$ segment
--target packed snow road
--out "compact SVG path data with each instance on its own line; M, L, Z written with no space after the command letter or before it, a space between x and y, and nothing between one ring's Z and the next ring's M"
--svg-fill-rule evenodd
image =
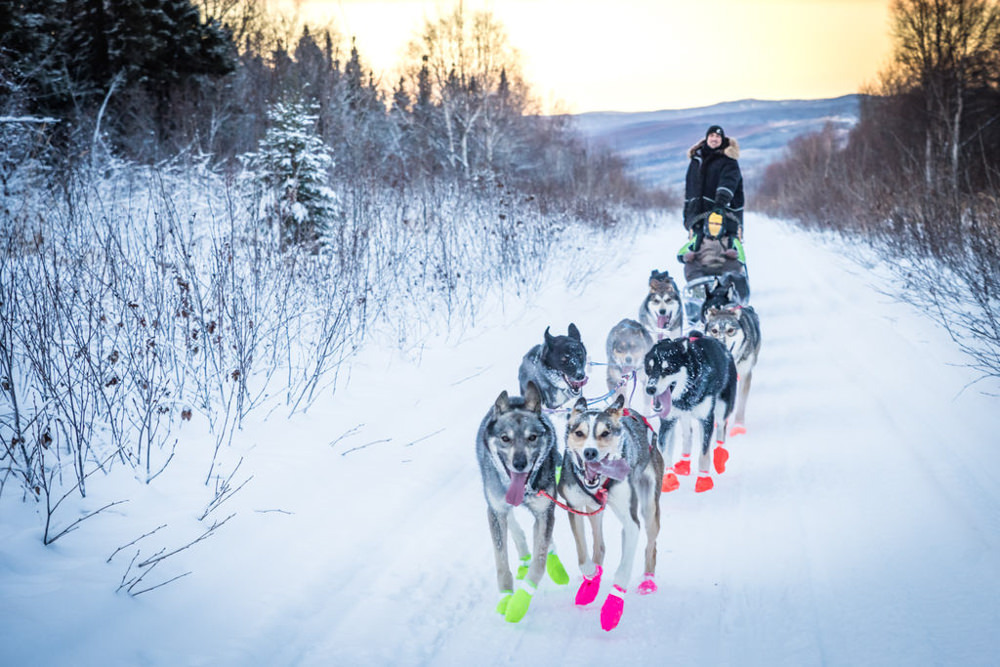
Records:
M137 601L121 597L83 610L112 616L86 622L58 647L43 645L14 656L75 657L74 663L381 665L536 664L884 665L911 664L995 664L1000 642L1000 492L993 473L1000 465L997 401L966 385L972 378L945 333L930 320L878 293L863 270L817 240L778 221L748 215L747 247L753 303L761 318L763 346L747 411L748 433L731 439L729 467L710 492L695 495L693 476L662 498L656 594L640 597L630 589L619 628L602 632L598 610L611 585L607 576L596 604L578 609L572 599L580 580L567 518L558 509L555 542L572 580L566 587L544 579L523 622L508 625L497 613L493 559L474 447L477 424L502 389L516 393L519 359L549 327L561 334L574 321L594 361L603 361L606 333L623 317L635 318L652 268L681 274L674 253L683 240L676 219L665 220L662 229L627 242L631 255L609 251L605 268L577 285L551 284L527 307L494 311L479 328L405 357L370 348L352 367L350 380L330 402L291 422L271 420L240 435L255 480L232 501L241 518L190 559L195 575ZM620 557L619 525L607 516L608 570ZM604 393L603 368L595 365L584 393L590 398ZM125 636L146 631L142 642L108 638L101 623ZM28 597L16 609L33 613Z

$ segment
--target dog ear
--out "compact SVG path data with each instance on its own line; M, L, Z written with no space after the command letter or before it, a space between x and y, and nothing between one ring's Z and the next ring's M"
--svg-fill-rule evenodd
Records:
M727 293L726 291L727 300L731 302L736 302L737 298L735 286L731 281L728 287Z
M580 397L573 406L570 417L571 419L587 411L588 407L587 401L584 397Z
M537 414L541 412L541 397L540 392L536 384L532 381L528 381L526 385L524 396L525 402L524 408Z
M550 333L550 327L546 327L544 335L544 340L546 347L552 344L554 337Z
M618 395L614 402L605 410L605 414L612 418L612 420L616 422L620 420L625 399L622 394L618 394Z
M503 390L496 400L495 405L495 412L498 416L510 410L509 397L507 391Z
M581 336L579 331L574 323L569 323L568 333L570 337L576 339L574 340L581 341Z

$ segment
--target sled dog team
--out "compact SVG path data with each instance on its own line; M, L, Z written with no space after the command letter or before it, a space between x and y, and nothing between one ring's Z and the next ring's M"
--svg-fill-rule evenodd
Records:
M520 397L502 392L481 422L476 443L494 552L500 599L496 610L510 622L520 622L545 571L556 584L567 584L570 579L553 548L552 536L557 505L568 513L582 578L575 600L577 605L590 605L600 593L605 552L602 514L609 508L622 525L622 557L600 610L601 628L614 629L621 620L642 526L646 535L644 571L638 594L655 593L656 541L660 525L659 495L679 488L678 476L690 475L693 443L700 445L695 492L713 489L711 467L722 474L729 456L725 446L728 418L736 411L732 434L744 433L746 400L761 341L758 317L751 306L742 305L732 285L720 280L707 292L699 322L687 322L691 330L684 335L684 305L675 281L665 272L653 271L637 320L624 319L611 329L606 342L608 395L590 402L611 402L605 407L592 407L581 394L587 378L587 352L576 325L569 324L567 335L552 335L547 327L543 342L529 349L519 368ZM523 505L534 517L531 547L512 510ZM517 589L508 554L508 530L518 555ZM683 453L674 461L674 441L680 436ZM590 527L592 543L588 550L586 525Z

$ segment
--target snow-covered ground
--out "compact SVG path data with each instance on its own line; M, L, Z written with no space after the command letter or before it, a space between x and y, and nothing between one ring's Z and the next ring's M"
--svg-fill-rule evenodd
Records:
M747 215L747 244L754 304L760 315L764 342L748 410L748 433L731 440L729 468L709 493L694 494L692 477L663 499L656 594L642 598L630 590L620 626L610 634L599 629L599 604L577 609L572 600L579 578L568 522L560 509L554 538L572 579L568 587L544 579L523 622L509 625L493 611L497 596L486 513L474 451L477 424L502 389L517 392L517 364L549 324L560 334L573 321L580 329L593 361L603 361L605 334L623 317L635 317L652 268L680 271L674 253L684 239L675 217L619 249L586 248L607 258L605 270L576 285L552 284L529 302L509 300L469 332L453 332L404 355L369 344L336 391L307 415L248 424L222 458L235 483L253 478L211 516L235 516L214 535L164 561L150 584L191 571L190 575L137 597L114 592L137 548L144 557L188 543L207 527L198 521L211 451L196 422L185 426L177 460L150 487L93 483L93 505L128 496L131 501L90 519L48 548L41 545L39 523L31 508L5 500L0 532L0 665L381 665L544 664L865 665L996 664L1000 649L1000 461L998 404L973 379L945 332L926 317L874 290L869 272L842 258L836 248L778 221ZM605 519L611 568L621 554L617 521ZM604 394L603 367L594 366L586 396ZM168 527L113 555L115 550L165 522Z

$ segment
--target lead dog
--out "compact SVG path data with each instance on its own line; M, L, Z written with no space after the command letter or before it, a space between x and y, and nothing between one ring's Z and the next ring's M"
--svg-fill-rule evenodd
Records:
M665 339L671 339L681 335L683 328L683 305L678 287L675 280L670 276L668 271L652 270L649 281L649 292L642 302L639 311L639 320L649 333L654 341Z
M660 417L659 448L667 446L669 462L673 459L675 428L685 436L682 458L672 469L672 473L683 475L690 474L691 442L700 442L699 474L695 492L704 492L714 487L709 466L714 425L716 444L713 460L717 473L724 472L728 454L725 448L726 420L732 412L737 380L735 366L731 355L719 341L693 331L688 337L658 341L644 359L648 379L647 393L653 397L653 410ZM674 490L678 481L668 472L663 481L663 490Z
M477 435L476 450L487 506L487 514L494 550L498 586L502 597L496 609L509 622L519 622L526 613L532 597L547 566L553 579L560 583L568 583L568 578L554 553L549 554L554 522L554 500L556 491L556 468L558 461L555 432L552 423L541 411L541 396L535 383L528 381L523 397L510 397L504 390L481 422ZM527 573L520 588L514 593L512 572L509 564L507 534L509 528L522 562L530 562ZM534 515L533 552L529 551L525 536L511 509L522 504Z
M601 608L601 626L606 632L617 626L623 611L624 597L630 582L640 528L640 512L646 526L645 577L638 589L641 595L655 592L656 541L660 523L659 505L660 483L664 470L664 463L658 448L652 447L644 423L623 411L624 399L620 394L611 406L602 411L588 409L586 399L580 398L574 406L567 423L567 437L559 489L570 509L569 517L583 579L576 596L576 605L590 604L599 593L605 552L602 524L603 508L610 507L622 524L622 558L615 573L613 587ZM588 553L584 519L582 513L587 513L593 536L593 554Z
M546 327L543 343L532 347L522 360L518 374L521 392L525 393L527 382L534 382L541 395L542 401L546 408L553 409L559 408L573 398L581 395L582 388L588 380L586 373L587 351L581 340L580 332L572 322L568 328L568 335L553 336Z
M746 433L745 420L746 404L752 380L753 371L757 362L761 346L761 334L759 318L753 307L740 305L735 287L731 284L717 282L709 294L702 309L702 318L708 335L721 341L733 356L738 377L738 381L733 428L730 435Z

